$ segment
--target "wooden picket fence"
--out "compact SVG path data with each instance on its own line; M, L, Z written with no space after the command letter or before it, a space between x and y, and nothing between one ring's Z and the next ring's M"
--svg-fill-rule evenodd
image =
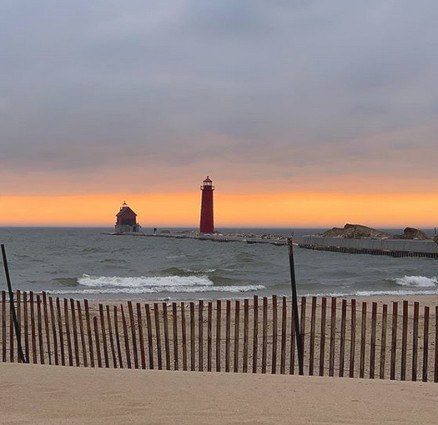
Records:
M30 363L65 365L81 367L132 368L151 369L286 374L298 374L297 357L291 303L286 297L254 298L253 299L186 302L172 302L100 304L81 300L54 298L45 293L17 292L14 297L24 354ZM300 324L304 347L304 374L309 375L431 381L438 382L438 307L431 309L418 303L394 302L390 305L379 303L331 298L301 297L299 308ZM8 295L3 291L1 295L1 338L0 355L3 362L19 361Z

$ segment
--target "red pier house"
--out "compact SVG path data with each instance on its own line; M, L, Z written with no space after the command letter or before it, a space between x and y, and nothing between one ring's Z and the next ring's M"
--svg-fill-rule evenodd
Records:
M120 210L116 216L115 233L129 233L133 232L135 233L139 232L140 226L136 220L137 214L124 202L120 208Z
M203 184L200 188L202 192L201 207L200 228L200 232L210 234L214 233L213 205L213 196L214 186L212 185L212 181L208 176L203 182Z

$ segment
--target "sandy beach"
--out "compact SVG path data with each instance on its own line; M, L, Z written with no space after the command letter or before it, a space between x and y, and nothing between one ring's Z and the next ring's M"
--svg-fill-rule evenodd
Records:
M6 424L205 424L341 424L435 424L438 413L438 385L431 383L401 382L338 378L232 374L216 373L91 369L34 365L1 364L0 400L2 413L0 422Z

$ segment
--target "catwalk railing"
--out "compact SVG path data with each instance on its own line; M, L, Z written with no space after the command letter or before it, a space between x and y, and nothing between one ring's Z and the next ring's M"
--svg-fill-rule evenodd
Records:
M16 291L15 305L20 326L23 349L30 363L93 367L287 374L298 374L293 319L290 301L284 297L257 298L240 300L181 302L172 302L99 304L81 300L53 298L45 293L39 294ZM365 301L330 298L302 297L300 305L300 323L304 346L304 374L438 382L438 307L432 309L417 302L400 301L389 304ZM18 362L17 346L7 294L2 291L1 308L1 338L0 355L3 362Z

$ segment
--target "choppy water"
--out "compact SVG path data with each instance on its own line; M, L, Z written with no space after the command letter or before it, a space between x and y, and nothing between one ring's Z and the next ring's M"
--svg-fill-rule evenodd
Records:
M120 236L105 235L112 229L98 229L22 228L16 229L0 228L0 242L6 245L11 277L15 289L40 291L44 290L52 294L77 298L102 299L142 298L149 299L206 299L273 295L290 295L290 284L287 248L264 244L248 244L239 242L223 243L185 239ZM395 258L383 256L356 255L307 250L295 248L296 275L300 295L374 295L438 294L438 260L414 258ZM294 234L311 234L315 229L297 229ZM5 287L4 273L0 269L0 286ZM286 233L291 231L275 229L269 232Z

